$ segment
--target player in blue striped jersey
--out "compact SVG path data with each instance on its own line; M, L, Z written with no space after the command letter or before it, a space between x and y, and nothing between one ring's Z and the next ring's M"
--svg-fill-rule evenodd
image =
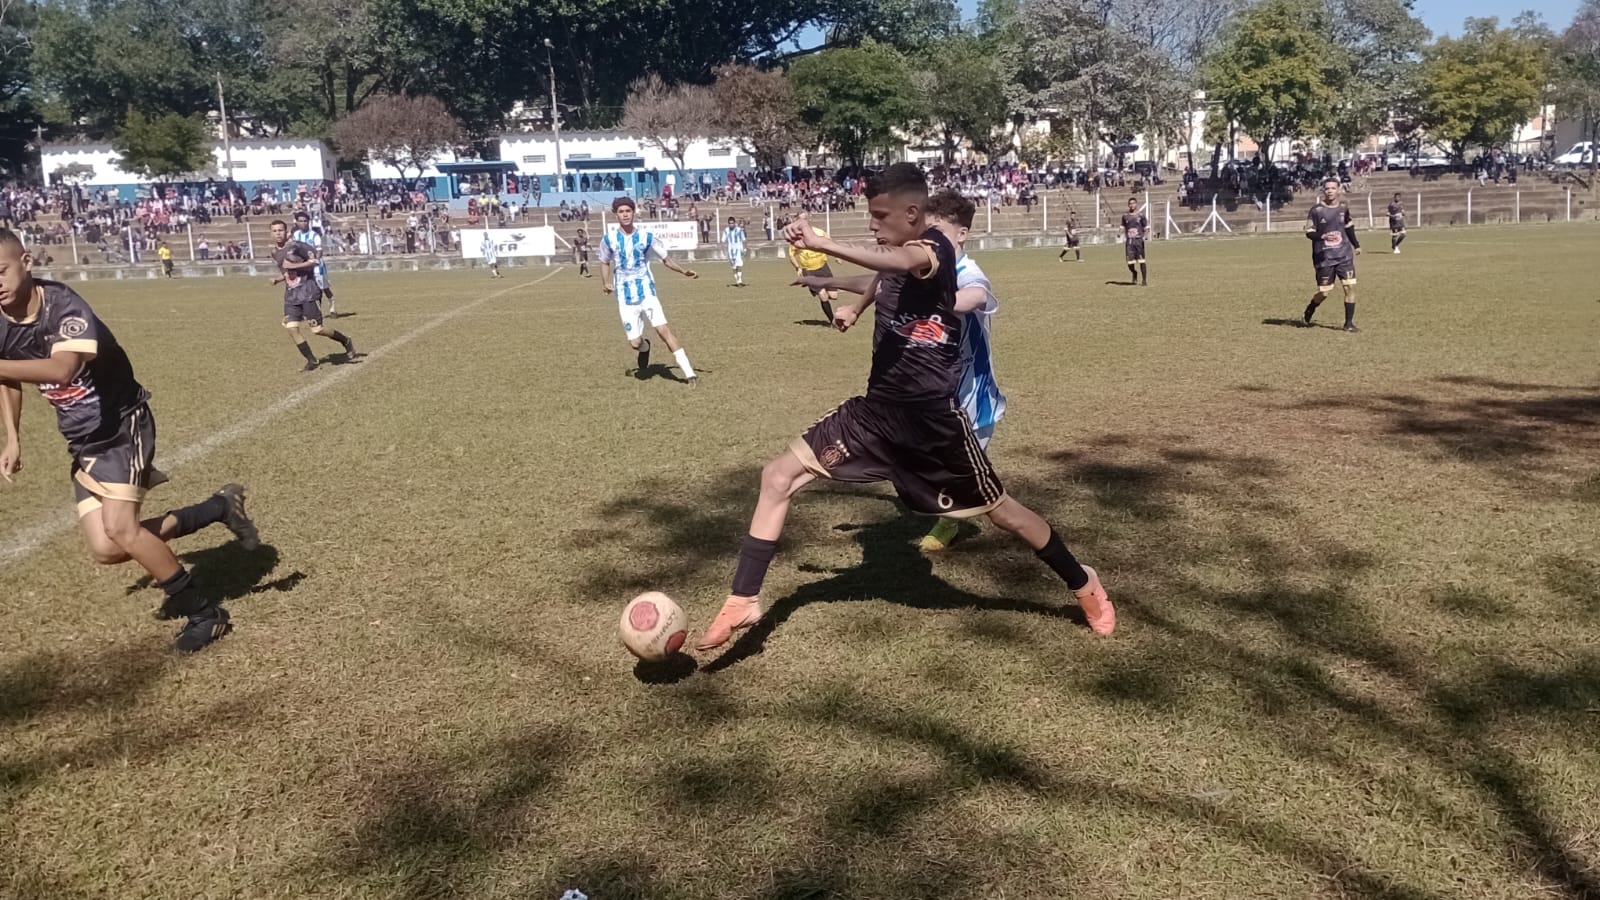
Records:
M302 243L312 248L315 252L316 266L313 272L314 279L322 295L328 302L327 318L337 318L334 296L329 279L325 262L325 243L322 229L313 227L308 212L300 211L295 214L294 221L295 227L290 236L290 240Z
M686 354L669 327L656 288L650 264L652 258L660 261L666 268L692 278L698 277L694 271L682 268L668 256L664 246L651 232L634 227L635 204L629 197L618 197L611 203L619 227L603 236L600 247L603 291L617 295L618 308L630 346L638 353L637 377L646 378L651 344L645 333L646 327L653 327L670 351L689 385L696 385L697 376Z
M1006 410L1006 401L997 386L989 337L991 317L998 311L998 303L987 276L963 249L976 212L972 201L950 190L929 198L926 214L928 225L944 233L959 254L956 267L957 287L955 310L963 316L960 370L957 398L971 423L974 433L985 452L996 425ZM863 294L863 300L835 311L836 321L848 328L872 302L875 293L874 276L823 279L803 276L795 282L809 288L833 289ZM921 543L923 551L946 550L957 534L958 520L941 517Z
M746 237L744 228L740 226L735 218L730 216L727 221L727 225L722 235L722 239L726 247L734 277L733 286L744 287L742 274Z

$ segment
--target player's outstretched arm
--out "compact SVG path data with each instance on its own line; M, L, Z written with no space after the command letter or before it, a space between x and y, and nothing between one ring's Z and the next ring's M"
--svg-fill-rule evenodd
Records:
M43 360L0 360L0 383L68 384L76 377L86 363L94 358L94 354L74 351L60 351Z
M876 300L878 275L872 275L866 288L861 292L862 298L853 304L841 305L835 308L834 319L834 327L842 333L846 331L855 324L859 318Z
M661 259L663 266L670 270L684 275L690 278L697 278L698 274L695 271L681 267L677 262L670 257L664 257Z
M20 443L20 416L23 393L19 382L7 380L0 382L0 417L5 421L6 439L4 449L0 453L0 476L9 482L13 474L20 470L22 463Z
M802 222L785 228L784 237L793 246L817 251L880 273L924 273L937 267L937 259L929 248L918 243L902 246L843 244L817 234Z
M983 287L971 286L957 291L955 309L959 313L965 313L984 308L987 304L988 298L988 293Z

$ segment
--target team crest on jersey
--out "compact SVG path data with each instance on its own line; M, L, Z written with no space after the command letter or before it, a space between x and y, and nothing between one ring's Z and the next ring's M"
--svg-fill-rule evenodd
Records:
M903 316L896 319L891 326L895 332L906 338L910 343L921 346L939 346L948 342L949 330L938 314L927 318Z
M89 395L89 389L82 385L75 383L69 385L49 384L39 384L40 393L49 403L58 408L71 407Z
M850 455L842 440L838 440L822 449L818 456L819 463L826 469L833 469L846 460Z
M1140 229L1136 227L1131 227L1127 229L1127 236L1136 238L1140 236Z
M1343 240L1343 233L1338 231L1332 231L1324 234L1323 239L1325 244L1331 247L1342 245Z
M88 323L84 318L77 316L68 316L61 320L58 331L61 338L72 339L80 337L88 331Z

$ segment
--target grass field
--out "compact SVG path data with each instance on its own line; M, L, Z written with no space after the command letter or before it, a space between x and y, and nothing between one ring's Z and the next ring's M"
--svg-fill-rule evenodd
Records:
M81 290L128 348L153 400L169 484L151 496L156 510L189 502L228 480L245 481L267 547L245 555L214 528L177 544L199 577L226 590L238 631L194 659L167 653L173 626L150 619L157 597L134 568L96 569L71 529L67 457L43 402L27 399L23 476L0 494L0 898L458 897L551 900L576 887L593 898L1600 898L1600 230L1588 225L1415 232L1397 257L1375 233L1360 266L1359 334L1291 327L1310 293L1309 252L1299 237L1151 245L1152 287L1125 287L1119 247L1089 247L1084 264L1058 264L1053 250L996 252L981 258L1002 296L994 347L1010 410L991 449L1008 490L1052 519L1081 558L1099 568L1122 614L1116 636L1100 639L1079 625L1062 585L1023 547L986 528L935 560L913 548L926 522L902 515L887 489L822 486L800 495L766 589L772 614L726 654L665 671L637 669L614 637L621 603L643 588L668 590L704 625L725 595L763 460L866 380L869 332L831 333L780 263L753 266L744 291L727 290L724 263L705 263L698 283L662 274L664 304L703 378L693 390L660 373L638 381L611 301L571 269L344 276L335 286L365 360L302 374L266 279L84 284Z

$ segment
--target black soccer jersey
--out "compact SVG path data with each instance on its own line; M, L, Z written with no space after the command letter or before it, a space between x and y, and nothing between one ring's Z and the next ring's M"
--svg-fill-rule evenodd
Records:
M38 390L56 410L59 430L70 443L102 439L116 433L124 416L149 400L149 394L136 380L128 357L119 343L81 297L65 284L35 278L35 290L43 294L39 312L29 321L15 321L0 314L0 358L11 360L46 360L57 352L81 352L95 355L68 384L38 384Z
M1133 242L1141 242L1145 240L1148 227L1148 221L1145 216L1137 213L1127 213L1122 216L1121 225L1128 241Z
M1388 217L1391 228L1396 228L1403 227L1405 214L1403 206L1398 203L1390 203L1387 208Z
M311 270L303 269L290 270L285 268L285 263L300 263L316 258L316 250L309 245L299 241L290 240L280 247L275 247L271 253L272 259L285 279L285 300L295 297L302 285L311 283Z
M939 230L929 228L916 243L929 247L937 261L934 270L921 276L902 273L881 275L878 281L872 363L867 392L867 398L908 405L947 404L955 394L959 378L962 317L956 313L956 255L952 244Z
M1354 249L1360 246L1355 238L1353 222L1348 207L1341 205L1329 206L1319 202L1309 210L1305 231L1313 243L1313 261L1318 267L1341 263L1354 263Z

